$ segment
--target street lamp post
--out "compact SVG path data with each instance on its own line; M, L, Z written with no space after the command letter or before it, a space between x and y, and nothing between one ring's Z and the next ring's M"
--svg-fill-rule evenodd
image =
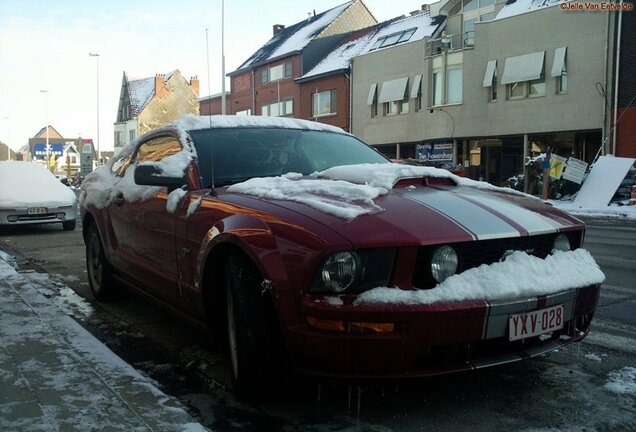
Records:
M43 93L45 96L45 116L46 138L46 164L49 169L50 169L50 154L49 135L48 112L48 90L40 90L40 93Z
M89 57L95 57L96 61L96 93L97 115L97 134L96 138L97 154L97 162L98 166L101 162L100 143L99 119L99 53L93 53L89 52Z

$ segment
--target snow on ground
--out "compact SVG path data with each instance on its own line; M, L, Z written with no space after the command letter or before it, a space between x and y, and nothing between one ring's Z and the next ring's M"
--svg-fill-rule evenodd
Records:
M632 219L636 220L636 205L628 206L630 205L614 205L591 207L579 207L571 201L548 200L548 202L558 209L565 211L571 214L581 216L596 217L619 218Z
M591 353L585 355L585 358L591 361L597 362L601 362L602 360L603 359L599 356L595 354Z
M55 285L54 275L31 273L18 273L5 259L7 254L2 254L0 261L0 276L3 298L10 297L2 305L0 320L2 331L2 349L0 353L0 362L15 364L15 368L0 370L5 376L4 384L9 392L15 392L15 402L10 399L0 400L0 422L4 430L128 430L172 430L205 431L204 427L195 422L177 401L167 396L136 370L125 362L42 295L39 288ZM37 346L38 350L18 350L29 345ZM36 398L35 408L28 408L35 403L26 398ZM20 354L11 358L16 351ZM61 297L70 297L63 293ZM71 290L65 287L62 291Z
M636 367L627 366L619 370L610 372L608 376L608 381L605 386L605 389L615 393L626 395L636 395Z
M505 300L537 296L601 283L605 280L605 276L588 251L580 248L574 251L562 252L558 251L543 259L518 251L511 254L504 261L478 267L450 277L433 289L427 290L403 290L395 288L379 287L358 295L355 304L428 304L444 301L482 300Z
M17 161L2 161L0 165L0 207L7 208L14 208L38 206L47 207L56 207L74 205L76 198L72 190L64 185L48 170L43 166L35 162Z

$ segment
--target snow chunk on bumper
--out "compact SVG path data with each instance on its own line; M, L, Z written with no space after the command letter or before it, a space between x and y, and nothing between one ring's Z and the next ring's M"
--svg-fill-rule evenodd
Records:
M451 277L431 290L404 290L393 288L379 287L363 293L356 298L354 304L428 304L439 302L474 300L503 300L532 297L601 283L605 280L605 276L587 250L579 249L574 251L562 252L558 251L543 259L518 251L508 256L505 261L481 266Z

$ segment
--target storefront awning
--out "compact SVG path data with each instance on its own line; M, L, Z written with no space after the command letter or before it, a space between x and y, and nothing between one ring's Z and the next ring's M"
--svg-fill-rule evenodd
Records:
M556 77L561 76L565 65L566 47L560 47L555 50L555 54L551 72L551 77Z
M392 80L383 82L380 92L378 102L383 103L396 101L403 100L406 95L406 90L408 82L408 77Z
M376 83L372 83L374 84L371 84L369 94L368 93L367 105L373 105L375 101L376 97L377 84Z
M543 65L545 52L541 51L508 58L506 59L504 69L502 80L502 84L506 84L529 81L541 78L541 73L543 69Z
M489 60L484 77L483 83L483 87L491 87L493 82L493 77L495 76L496 72L496 60Z

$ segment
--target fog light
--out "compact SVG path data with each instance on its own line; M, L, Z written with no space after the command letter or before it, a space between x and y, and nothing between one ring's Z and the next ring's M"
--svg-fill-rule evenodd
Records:
M56 213L56 217L59 219L64 220L65 218L65 213Z
M449 246L443 246L436 249L433 253L431 259L431 273L434 279L439 283L443 282L446 279L456 273L458 265L458 258L457 254L453 248Z
M570 241L567 235L563 234L561 234L555 239L552 251L553 254L556 251L569 251L571 250L571 246Z

